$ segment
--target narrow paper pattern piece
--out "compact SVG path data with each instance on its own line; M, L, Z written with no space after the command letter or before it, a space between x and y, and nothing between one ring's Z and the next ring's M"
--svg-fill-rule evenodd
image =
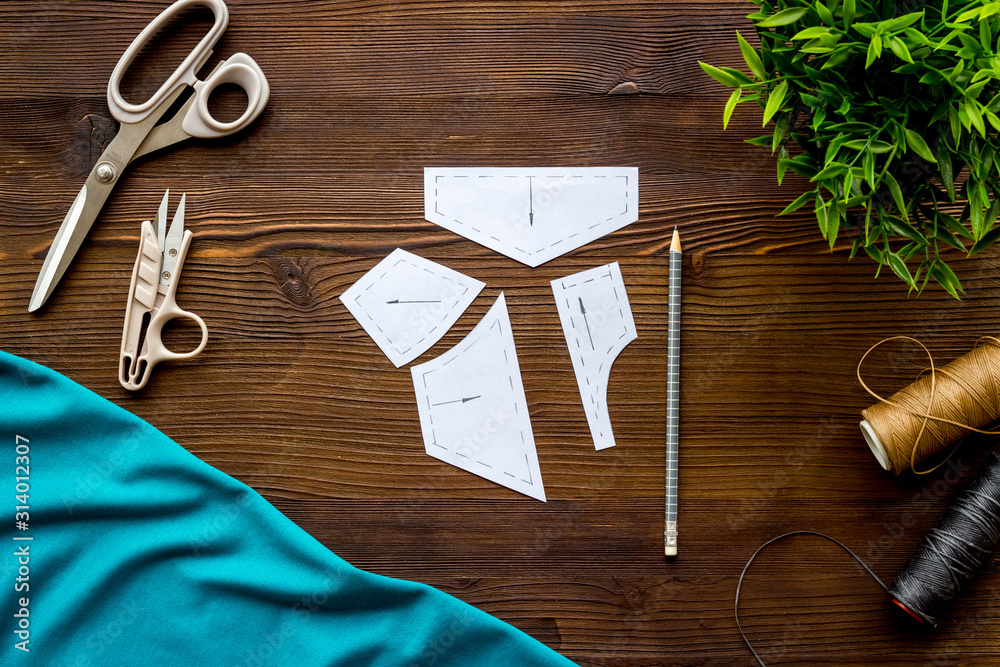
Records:
M607 404L607 390L612 364L623 349L637 337L635 326L619 265L615 262L562 278L551 282L560 319L570 353L595 448L600 450L614 446L615 442Z
M339 297L342 302L396 367L409 363L436 343L455 322L483 288L485 284L446 267L397 248Z
M502 292L484 318L462 342L433 360L411 368L425 449L429 455L536 499L546 501L508 314Z
M427 220L530 266L535 267L638 220L638 169L626 167L592 168L431 168L424 169L425 183L425 216Z

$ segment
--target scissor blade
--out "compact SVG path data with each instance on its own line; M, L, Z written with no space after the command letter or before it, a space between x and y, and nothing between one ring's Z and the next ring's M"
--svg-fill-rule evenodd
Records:
M49 250L35 285L29 305L29 313L38 310L47 300L71 263L111 191L113 186L100 184L93 170L63 221Z
M177 262L178 256L184 233L184 221L186 198L186 193L184 193L178 206L166 237L160 283L165 286L170 284L174 277L174 268Z
M156 217L156 229L158 248L163 253L166 234L167 209L168 207L169 189L167 189L161 202Z
M144 119L134 124L122 124L118 133L104 151L98 163L94 165L85 183L60 228L44 262L29 304L29 313L38 310L47 300L71 263L104 204L140 144L169 106L171 99L177 99L175 95L166 100ZM97 176L97 167L109 162L115 171L115 177L108 183L102 183Z

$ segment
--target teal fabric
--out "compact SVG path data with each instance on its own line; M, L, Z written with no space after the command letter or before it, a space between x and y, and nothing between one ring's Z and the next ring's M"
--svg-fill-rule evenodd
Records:
M0 351L0 531L0 585L3 589L1 666L152 667L375 666L571 666L572 662L507 624L427 585L386 578L356 569L325 548L247 486L198 459L145 422L52 370ZM27 531L16 528L15 460L17 435L30 460L28 500Z

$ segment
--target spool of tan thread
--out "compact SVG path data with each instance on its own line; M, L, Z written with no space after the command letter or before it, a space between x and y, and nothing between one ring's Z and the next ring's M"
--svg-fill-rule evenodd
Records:
M930 355L920 342L908 337L896 336L882 341L874 346L863 356L858 368L858 378L864 388L880 401L862 412L861 431L867 443L883 468L897 474L913 468L921 461L957 443L970 432L991 433L980 429L1000 417L1000 340L986 337L971 351L940 368L935 368L932 358L930 371L923 374L913 383L886 399L873 392L861 377L861 364L876 347L891 340L908 340L916 343Z

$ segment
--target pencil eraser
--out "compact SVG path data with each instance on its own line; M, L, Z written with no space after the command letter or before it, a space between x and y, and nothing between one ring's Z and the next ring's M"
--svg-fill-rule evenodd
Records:
M677 554L677 546L665 546L665 556L670 557L675 557Z

